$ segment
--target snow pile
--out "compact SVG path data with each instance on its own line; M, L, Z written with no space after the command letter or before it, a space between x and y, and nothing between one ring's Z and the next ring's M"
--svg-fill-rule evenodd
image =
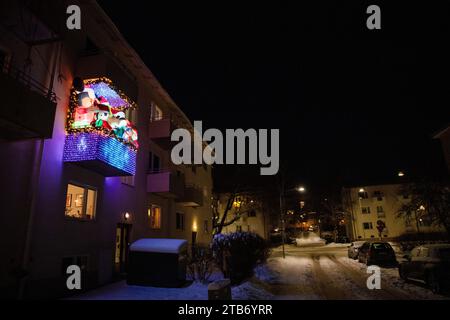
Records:
M326 246L330 248L339 248L348 247L351 245L348 243L335 243L333 242L326 245Z
M134 242L130 247L130 251L147 252L170 253L178 254L187 247L187 241L180 239L162 239L153 238L149 239L141 239Z
M316 234L311 232L309 233L303 233L300 238L296 238L296 245L299 246L318 246L325 245L327 241L321 238Z
M247 281L240 285L232 288L232 299L235 300L270 300L274 299L274 295L265 290L261 287L256 284L252 281Z

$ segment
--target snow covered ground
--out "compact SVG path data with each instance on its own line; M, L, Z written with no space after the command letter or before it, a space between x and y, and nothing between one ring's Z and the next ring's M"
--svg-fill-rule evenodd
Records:
M399 278L397 268L381 268L381 290L368 290L366 283L369 276L365 265L347 257L347 245L333 244L324 246L309 246L299 247L291 245L285 247L286 258L283 260L281 247L274 249L267 263L255 269L255 276L248 281L238 286L232 287L232 297L236 300L273 300L277 299L286 300L313 300L317 299L350 300L395 300L450 299L450 296L436 295L422 285L407 283ZM98 289L72 298L73 299L114 300L204 300L208 299L207 285L195 282L182 288L162 288L131 286L122 281ZM213 275L212 280L221 278L221 274L217 272ZM398 257L403 253L398 252Z

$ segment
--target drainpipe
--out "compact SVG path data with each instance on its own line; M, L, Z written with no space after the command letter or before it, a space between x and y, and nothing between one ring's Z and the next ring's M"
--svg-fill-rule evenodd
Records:
M44 139L40 139L36 144L36 148L35 155L33 162L32 172L29 191L30 207L28 219L23 253L21 267L21 268L27 274L20 279L19 286L18 299L24 299L25 295L26 284L30 273L29 266L30 259L31 253L32 235L32 231L34 222L34 218L36 211L36 204L39 186L40 170L42 159L44 144Z

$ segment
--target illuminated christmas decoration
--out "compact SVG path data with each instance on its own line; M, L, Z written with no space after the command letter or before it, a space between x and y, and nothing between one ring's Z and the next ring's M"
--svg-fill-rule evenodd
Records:
M124 175L135 175L136 156L138 145L138 137L136 128L126 117L127 110L136 108L136 104L123 93L120 89L116 88L108 78L102 78L83 80L78 78L74 79L74 86L71 91L69 107L66 124L66 139L63 158L64 162L73 162L88 166L103 173L107 176Z
M116 175L134 175L136 168L136 156L137 152L112 137L106 136L94 132L90 133L83 133L71 134L66 137L63 160L64 162L87 163L94 161L100 161L115 168L124 173L122 174L118 171Z

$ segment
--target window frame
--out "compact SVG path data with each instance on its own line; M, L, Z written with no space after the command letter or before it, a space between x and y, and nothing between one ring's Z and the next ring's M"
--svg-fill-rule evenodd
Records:
M79 188L83 188L83 201L82 208L83 218L79 218L71 216L66 214L67 207L65 205L64 215L65 219L72 221L93 222L97 220L98 193L99 193L98 188L90 185L77 182L71 180L66 183L66 190L65 195L67 200L69 184ZM91 219L86 218L87 205L88 197L89 190L94 191L95 196L94 199L94 211ZM74 201L74 199L71 200Z
M185 231L185 213L183 212L177 211L176 214L175 225L175 229L179 231ZM179 228L179 220L181 224L181 228ZM178 221L178 217L181 217L180 221L179 219Z

